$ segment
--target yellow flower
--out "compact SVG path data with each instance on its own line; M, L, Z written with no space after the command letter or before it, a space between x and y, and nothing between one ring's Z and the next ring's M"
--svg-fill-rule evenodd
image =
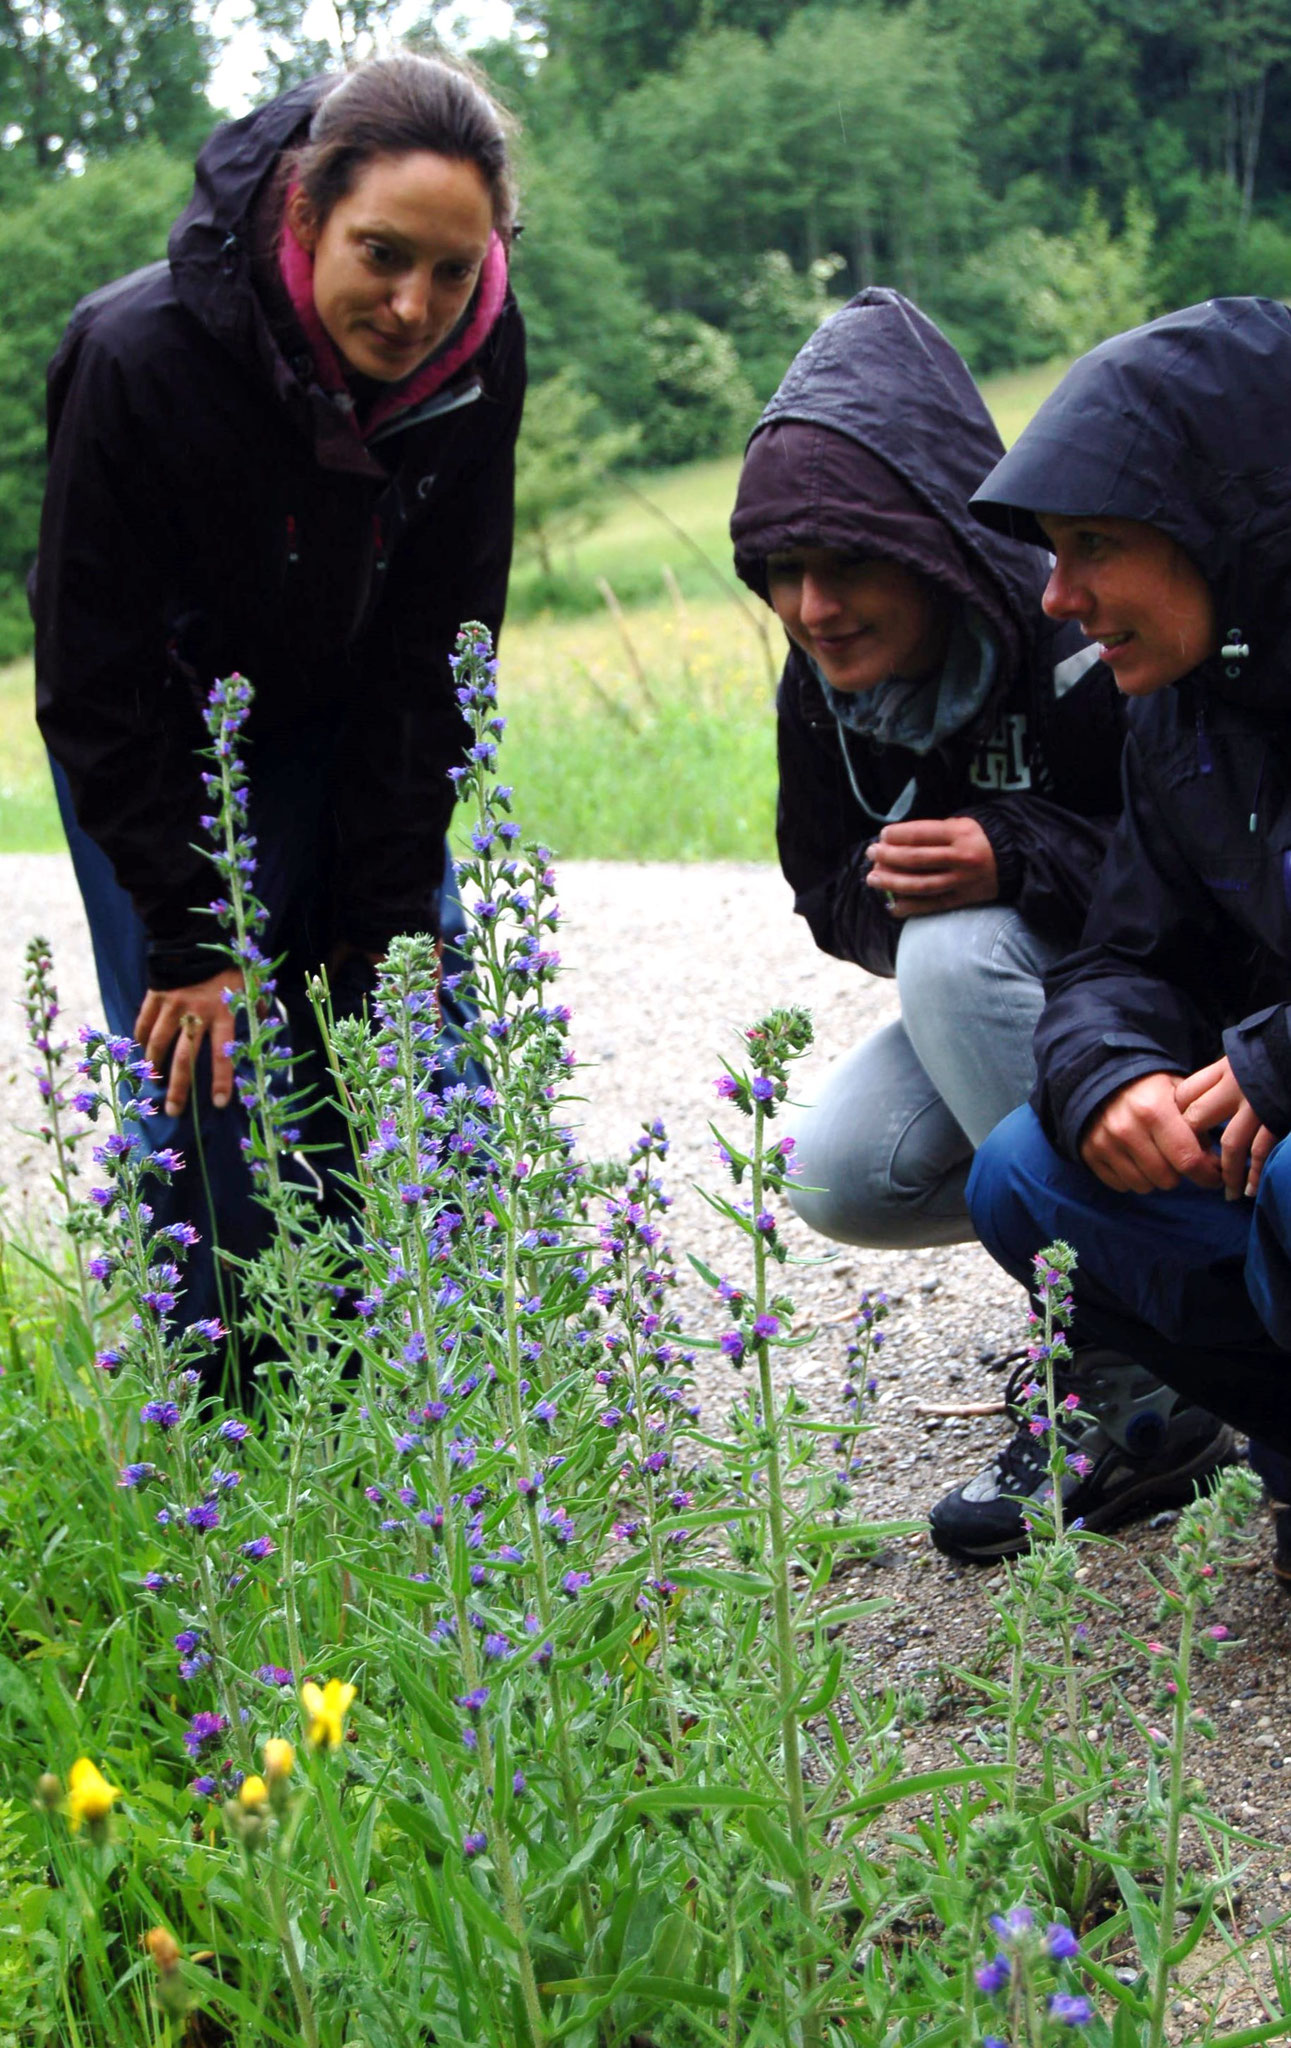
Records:
M171 1933L160 1925L148 1930L142 1941L160 1972L167 1974L175 1970L181 1959L181 1952Z
M292 1744L283 1738L270 1738L262 1745L262 1754L267 1777L271 1781L289 1776L294 1768L295 1754Z
M251 1774L244 1778L238 1792L239 1801L244 1808L252 1808L264 1805L269 1796L268 1787L264 1779L256 1774Z
M351 1684L331 1678L323 1689L312 1682L304 1683L301 1693L302 1703L310 1718L306 1738L312 1746L337 1747L344 1739L344 1718L356 1694L356 1688Z
M81 1757L73 1764L70 1774L66 1807L74 1830L87 1822L93 1827L101 1825L107 1820L114 1802L122 1795L120 1789L110 1786L97 1767L89 1758Z

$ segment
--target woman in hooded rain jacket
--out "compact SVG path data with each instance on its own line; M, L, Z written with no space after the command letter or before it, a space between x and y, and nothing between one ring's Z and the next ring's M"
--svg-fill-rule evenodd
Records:
M1043 1002L1043 977L1076 942L1118 807L1123 716L1111 675L1076 627L1041 612L1047 562L1039 547L988 531L968 511L968 500L1003 448L965 364L933 324L895 291L870 287L824 323L796 358L749 441L731 527L738 573L777 611L792 643L778 692L778 839L782 868L821 948L897 982L902 1014L844 1058L795 1128L798 1214L825 1235L857 1244L906 1247L972 1239L964 1188L975 1145L1025 1098L1033 1077L1032 1033ZM1176 1410L1175 1398L1129 1357L1086 1359L1081 1401L1096 1421L1072 1429L1072 1452L1088 1460L1084 1512L1109 1520L1184 1486L1228 1446L1213 1418ZM989 1469L934 1509L933 1534L944 1549L989 1559L1026 1542L1021 1498L1044 1487L1046 1456L1022 1427ZM1128 1456L1127 1439L1150 1433L1151 1457Z
M462 620L501 624L512 544L514 453L524 390L524 330L506 278L514 208L504 120L479 84L453 65L404 55L303 84L215 133L199 157L193 199L171 232L168 258L96 292L77 307L49 372L49 477L32 595L37 627L37 706L92 932L101 990L112 1031L138 1037L165 1083L148 1138L186 1156L156 1205L158 1224L187 1219L201 1230L180 1312L187 1321L216 1312L219 1276L210 1242L245 1256L261 1241L265 1219L251 1199L222 1020L231 970L212 971L214 873L201 852L203 703L214 680L240 670L257 692L249 726L250 828L258 839L257 889L270 912L264 951L283 960L277 982L297 1056L296 1085L317 1083L324 1072L305 977L327 963L338 1008L357 1007L392 936L422 930L450 940L461 921L445 839L465 734L448 662ZM340 1127L324 1108L303 1135L336 1142Z
M1092 904L1081 947L1052 978L1038 1034L1034 1104L1004 1122L978 1155L970 1185L972 1213L984 1242L1020 1278L1036 1248L1059 1236L1077 1249L1076 1327L1147 1360L1168 1382L1252 1434L1252 1459L1284 1502L1291 1466L1291 1151L1291 893L1291 311L1270 301L1234 298L1193 307L1106 342L1078 362L976 495L973 508L998 531L1047 539L1056 552L1045 608L1099 642L1130 702L1123 814ZM1279 1518L1279 1570L1291 1577L1291 1516Z

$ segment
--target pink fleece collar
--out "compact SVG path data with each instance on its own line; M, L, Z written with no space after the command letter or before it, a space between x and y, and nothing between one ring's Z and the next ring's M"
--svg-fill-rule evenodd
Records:
M482 269L473 313L465 330L445 353L436 356L375 404L359 431L366 440L376 428L399 413L426 400L447 381L479 350L496 322L505 299L508 279L507 253L496 231L492 233ZM279 246L280 272L295 314L307 338L322 387L335 393L346 389L341 357L318 316L313 289L314 260L293 235L284 210Z

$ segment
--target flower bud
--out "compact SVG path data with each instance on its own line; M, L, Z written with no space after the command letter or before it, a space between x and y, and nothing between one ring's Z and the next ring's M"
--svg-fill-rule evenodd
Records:
M61 1781L55 1774L47 1772L40 1775L36 1787L36 1796L38 1803L48 1811L56 1811L62 1803L64 1793Z
M157 1968L163 1975L172 1972L176 1969L181 1958L181 1952L172 1934L163 1927L158 1926L149 1930L144 1937L144 1944Z
M243 1781L238 1792L239 1803L244 1809L253 1810L264 1806L268 1801L269 1789L264 1779L256 1774L250 1774Z
M290 1775L295 1766L295 1753L292 1744L284 1738L270 1738L262 1745L262 1754L266 1775L271 1785L275 1779L284 1778Z

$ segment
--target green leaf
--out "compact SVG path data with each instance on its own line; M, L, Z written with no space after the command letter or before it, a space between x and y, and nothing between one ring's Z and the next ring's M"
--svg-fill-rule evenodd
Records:
M680 1810L743 1810L757 1808L772 1810L782 1806L783 1800L780 1796L754 1792L748 1788L716 1785L701 1786L664 1784L652 1787L632 1795L624 1802L625 1809L633 1811Z
M492 1941L513 1954L518 1952L520 1943L502 1915L484 1899L465 1870L450 1860L444 1864L443 1879L465 1916Z
M801 1718L807 1719L825 1711L836 1695L841 1679L844 1652L843 1646L839 1644L832 1655L824 1677L816 1692L802 1702L798 1709ZM864 1607L871 1603L859 1603Z
M1213 1902L1208 1898L1206 1903L1199 1909L1187 1930L1172 1945L1166 1953L1166 1962L1172 1968L1176 1967L1194 1951L1214 1921Z
M753 1809L746 1814L745 1825L748 1835L770 1860L781 1875L793 1882L799 1882L806 1873L801 1855L789 1835L763 1812Z
M1126 1868L1116 1870L1117 1883L1128 1910L1136 1944L1143 1963L1149 1972L1155 1970L1159 1952L1159 1930L1148 1900L1136 1880Z
M862 1795L831 1811L829 1818L834 1819L877 1810L907 1798L952 1787L978 1784L990 1787L998 1787L1008 1774L1004 1766L972 1765L963 1767L917 1773L872 1786Z
M676 1584L683 1587L700 1587L758 1598L768 1598L774 1590L770 1578L762 1574L747 1573L711 1567L677 1567L670 1574Z

